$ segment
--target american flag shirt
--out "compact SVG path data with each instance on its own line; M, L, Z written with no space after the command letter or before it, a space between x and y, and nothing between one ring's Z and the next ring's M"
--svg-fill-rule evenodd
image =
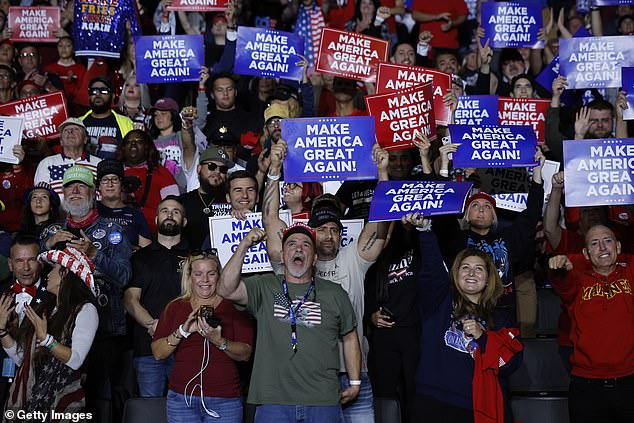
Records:
M321 324L321 305L317 302L307 300L296 313L296 324L308 327L316 326ZM273 315L274 317L280 320L286 320L290 321L289 308L288 300L282 292L277 292L274 294ZM294 310L301 301L302 297L297 297L291 301L294 303L292 305Z
M321 8L315 3L307 9L303 4L299 5L297 21L293 32L303 38L305 55L309 64L309 68L314 68L318 53L322 30L326 25L324 15Z
M63 154L57 154L43 159L39 164L35 173L34 182L35 185L41 182L45 182L49 184L56 193L60 196L60 200L63 200L63 176L65 171L69 168L75 165L81 165L90 169L94 177L96 177L97 164L102 160L95 156L91 156L87 154L78 160L71 159Z

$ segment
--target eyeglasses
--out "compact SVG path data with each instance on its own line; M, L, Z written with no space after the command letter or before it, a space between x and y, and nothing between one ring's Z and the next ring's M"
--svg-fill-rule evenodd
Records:
M38 55L34 52L26 53L27 52L19 54L19 57L25 58L29 57L32 58Z
M105 185L106 184L117 185L121 183L121 179L117 176L109 178L102 178L100 181L100 183Z
M267 126L274 127L280 127L281 123L281 119L277 118L273 118L267 122Z
M290 190L294 190L297 188L303 188L303 186L298 183L287 183L284 185L284 189Z
M227 166L223 165L216 165L218 164L211 162L207 162L209 163L205 163L209 171L214 171L218 170L221 174L227 174L227 173L229 169Z
M89 96L93 96L99 94L106 95L110 93L111 92L109 88L107 87L92 87L94 88L89 88L88 91Z
M217 256L217 250L216 248L212 248L210 249L198 250L194 250L190 252L189 258L190 260L195 258L199 260L202 256L203 257Z

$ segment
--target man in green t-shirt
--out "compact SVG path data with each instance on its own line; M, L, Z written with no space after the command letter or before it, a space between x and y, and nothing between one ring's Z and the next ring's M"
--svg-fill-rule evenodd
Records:
M244 238L223 270L218 287L219 294L225 298L246 306L258 321L257 346L248 402L259 405L255 418L256 423L277 423L302 421L306 423L337 422L343 421L340 405L355 399L359 392L361 357L353 309L346 293L339 285L313 277L313 267L316 260L315 231L303 223L297 223L284 230L282 242L282 260L284 265L284 275L269 273L254 276L240 280L241 269L247 250L265 238L264 230L255 227ZM341 393L338 376L339 368L338 339L342 339L346 370L350 378L350 386Z

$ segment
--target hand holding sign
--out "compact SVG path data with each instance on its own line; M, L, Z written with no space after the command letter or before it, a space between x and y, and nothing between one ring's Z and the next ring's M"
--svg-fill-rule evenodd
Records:
M456 152L460 144L453 144L449 143L444 145L439 148L440 158L441 162L440 163L440 171L442 172L443 170L448 172L449 168L449 163L451 159L449 155Z
M620 91L616 101L615 104L615 112L617 120L617 122L622 121L623 121L624 114L624 110L628 109L628 104L625 91Z
M409 213L402 217L401 221L403 225L412 227L413 228L423 228L428 226L432 223L430 220L419 214L419 211L414 213Z
M538 184L542 184L543 181L542 176L542 170L546 159L540 147L537 147L534 159L537 164L533 169L533 181Z
M380 147L379 143L375 143L372 149L373 159L377 165L378 169L379 180L387 180L389 179L387 171L389 160L389 155L386 150Z
M553 81L552 86L552 92L551 107L557 108L560 104L560 98L566 88L568 84L566 77L562 75L558 75Z
M269 169L272 170L279 171L281 169L282 163L286 158L287 142L281 139L276 143L271 146L270 154L271 162Z

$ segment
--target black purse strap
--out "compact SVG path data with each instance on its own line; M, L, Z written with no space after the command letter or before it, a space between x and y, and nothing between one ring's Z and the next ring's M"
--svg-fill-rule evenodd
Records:
M142 198L140 202L140 207L143 208L147 199L152 179L152 171L148 169L144 191Z

